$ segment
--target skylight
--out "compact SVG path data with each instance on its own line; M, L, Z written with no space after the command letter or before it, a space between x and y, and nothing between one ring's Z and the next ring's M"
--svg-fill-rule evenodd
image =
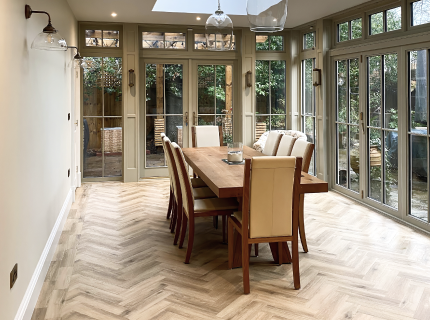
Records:
M184 0L180 1L174 0L157 0L152 10L152 11L157 12L175 12L182 13L205 14L213 14L217 9L217 0ZM233 1L221 0L221 8L226 14L231 15L246 15L246 0L237 0Z

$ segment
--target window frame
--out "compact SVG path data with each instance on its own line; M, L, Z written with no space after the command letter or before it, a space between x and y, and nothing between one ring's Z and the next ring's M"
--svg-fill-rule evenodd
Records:
M428 28L430 24L430 22L422 24L416 25L414 27L413 22L413 3L421 1L419 0L408 0L407 3L406 8L407 6L406 10L408 21L407 25L410 30L414 30L419 29L417 30L424 28Z
M390 35L402 32L406 31L405 30L405 24L404 13L405 15L403 3L395 5L391 4L392 5L382 7L366 12L366 17L367 21L366 23L367 27L367 31L366 36L369 39L383 35L389 34ZM400 8L401 14L401 24L400 28L395 30L389 31L387 31L387 11L391 10L396 8ZM382 11L383 17L383 32L376 34L371 34L371 16L375 14L381 13Z
M302 32L302 33L301 42L302 40L301 51L303 52L315 50L317 46L317 33L315 29L308 31L306 31ZM305 48L305 46L306 40L305 42L306 35L310 34L313 33L314 35L314 46L311 48Z
M188 43L188 33L187 29L183 28L177 28L175 31L174 28L158 27L160 28L154 27L139 27L138 29L139 39L138 37L139 45L139 50L147 51L162 52L186 52L189 50ZM165 34L168 33L184 33L185 39L185 48L183 49L160 48L144 48L143 45L143 32L156 32L163 33L163 41L165 41Z
M361 13L363 14L357 15L349 16L345 18L337 20L333 22L333 29L335 33L334 36L333 41L333 45L334 47L341 46L348 46L352 44L353 43L362 41L366 39L365 34L366 34L365 19L365 13ZM362 33L361 37L353 39L351 38L352 34L352 31L351 22L360 19L361 19L362 25ZM344 23L348 23L348 28L349 40L339 41L339 25Z

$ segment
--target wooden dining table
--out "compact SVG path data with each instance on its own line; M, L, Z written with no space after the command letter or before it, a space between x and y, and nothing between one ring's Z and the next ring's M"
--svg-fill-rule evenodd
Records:
M208 186L219 198L238 198L239 202L243 195L244 165L239 165L235 164L231 165L222 160L227 158L228 147L212 147L186 148L182 149L186 161L193 170ZM302 171L301 177L300 190L300 194L313 193L328 192L328 183L311 175ZM243 150L243 158L248 158L264 156L264 154L244 145ZM234 267L239 267L241 262L240 247L240 243L234 246L236 250ZM291 263L290 253L286 242L284 245L283 263ZM278 255L277 244L270 244L271 251L275 262L278 262Z

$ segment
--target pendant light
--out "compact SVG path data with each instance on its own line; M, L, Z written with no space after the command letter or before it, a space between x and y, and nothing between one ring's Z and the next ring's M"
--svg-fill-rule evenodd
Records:
M33 13L42 13L48 15L48 25L44 28L42 32L37 35L32 44L32 49L46 50L53 51L67 51L67 44L65 40L57 31L51 24L51 18L48 12L42 11L33 11L29 5L25 5L25 15L26 19L29 19Z
M220 0L218 0L218 10L212 15L207 19L205 27L206 42L206 46L208 50L219 51L227 51L232 49L233 31L233 23L230 17L223 12L220 7Z
M247 14L250 25L251 31L258 32L275 32L282 31L284 27L287 16L287 10L288 0L267 0L263 1L259 0L247 0Z

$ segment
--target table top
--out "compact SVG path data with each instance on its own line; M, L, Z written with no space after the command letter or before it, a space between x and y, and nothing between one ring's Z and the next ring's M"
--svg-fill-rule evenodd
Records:
M229 165L221 160L227 158L227 147L201 147L199 148L183 148L184 156L188 164L192 167L194 171L208 186L219 198L242 197L243 191L244 165ZM301 193L316 193L328 191L328 183L302 171L301 188ZM262 153L244 145L244 158L250 158L258 156L264 156Z

